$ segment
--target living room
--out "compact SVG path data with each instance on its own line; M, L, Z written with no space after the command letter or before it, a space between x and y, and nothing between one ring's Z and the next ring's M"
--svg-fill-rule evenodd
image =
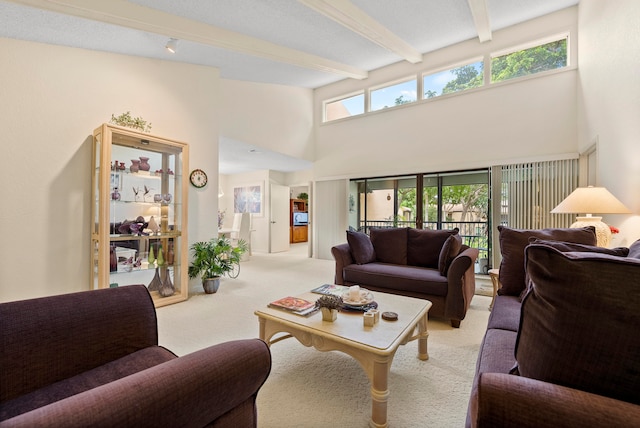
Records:
M640 121L640 82L636 77L640 54L640 8L637 1L581 0L578 5L493 33L492 48L472 40L426 54L422 64L401 63L371 71L365 81L345 80L315 89L226 79L215 68L0 37L2 92L2 145L8 153L3 190L3 243L0 247L0 302L5 302L88 290L91 274L90 227L91 187L91 131L114 115L128 110L153 122L153 132L190 143L189 169L200 168L208 173L210 185L189 191L189 242L210 239L216 232L215 214L218 209L218 137L223 135L314 162L312 171L286 174L270 170L227 178L225 194L237 184L277 182L284 185L313 181L314 257L331 261L330 246L346 241L348 203L347 182L352 178L430 171L463 170L522 161L546 160L578 155L598 142L597 184L606 187L632 211L631 215L604 215L604 221L619 228L622 245L629 245L640 237ZM322 123L322 101L370 87L431 67L441 66L565 31L571 31L571 68L555 74L330 123ZM254 251L268 252L268 215L257 218ZM198 281L194 279L189 288L198 289Z

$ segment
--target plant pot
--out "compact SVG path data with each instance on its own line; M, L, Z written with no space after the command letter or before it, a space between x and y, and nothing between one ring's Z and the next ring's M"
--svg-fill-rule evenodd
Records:
M338 311L337 309L331 309L323 307L321 309L320 307L322 314L322 320L332 322L336 320Z
M203 279L202 282L204 290L206 294L212 294L217 292L220 284L220 279L221 278L217 277L215 278L211 278Z

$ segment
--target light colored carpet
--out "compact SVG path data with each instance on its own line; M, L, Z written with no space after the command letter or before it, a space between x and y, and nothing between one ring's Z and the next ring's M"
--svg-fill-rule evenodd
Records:
M193 284L188 301L158 309L160 344L181 355L224 341L258 337L258 323L254 310L277 298L301 293L319 285L332 282L335 262L306 258L306 245L295 244L290 252L273 254L254 254L249 262L242 262L240 276L235 280L224 278L217 294L205 295L200 284ZM490 297L476 295L460 329L453 329L447 322L435 319L429 320L429 361L417 360L417 342L399 348L392 364L389 382L390 393L388 415L390 426L400 428L423 427L463 427L478 349L488 321ZM259 394L257 402L260 428L311 427L366 427L370 418L371 406L369 380L357 362L345 354L338 352L323 353L303 346L293 338L273 345L271 349L273 362L271 374Z

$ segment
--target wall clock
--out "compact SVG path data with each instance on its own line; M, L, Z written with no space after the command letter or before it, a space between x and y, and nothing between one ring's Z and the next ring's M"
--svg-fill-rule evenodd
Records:
M196 169L191 172L190 176L190 180L191 184L197 188L201 188L205 186L207 183L208 179L206 174L203 170L199 169Z

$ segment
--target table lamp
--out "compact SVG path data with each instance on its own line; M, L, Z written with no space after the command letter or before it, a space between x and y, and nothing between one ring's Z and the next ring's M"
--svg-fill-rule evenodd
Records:
M608 247L611 237L611 231L609 227L601 221L602 217L592 216L592 214L627 214L631 211L615 197L605 187L596 187L591 186L577 188L558 205L550 213L572 213L576 214L585 213L584 217L578 216L575 222L569 227L576 228L588 226L594 226L596 230L597 241L597 245L601 247Z

